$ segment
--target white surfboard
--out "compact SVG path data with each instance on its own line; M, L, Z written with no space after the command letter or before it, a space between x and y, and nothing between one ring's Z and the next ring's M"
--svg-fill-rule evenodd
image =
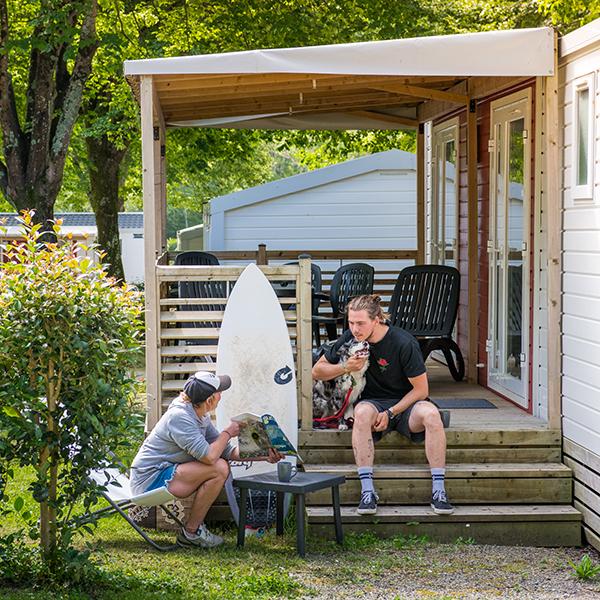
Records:
M259 268L251 263L243 272L233 288L226 307L219 337L217 357L218 372L230 375L232 382L230 389L225 392L216 412L217 428L221 430L229 424L231 417L246 412L262 415L267 413L273 416L292 444L297 448L298 438L297 389L292 349L287 327L281 306L271 285ZM276 471L276 465L261 461L232 466L232 477Z

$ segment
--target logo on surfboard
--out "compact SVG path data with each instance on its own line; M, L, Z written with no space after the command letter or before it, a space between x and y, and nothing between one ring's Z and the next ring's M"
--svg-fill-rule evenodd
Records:
M286 367L280 369L275 373L274 378L275 382L280 385L284 385L292 381L293 377L293 370L288 366L284 366Z

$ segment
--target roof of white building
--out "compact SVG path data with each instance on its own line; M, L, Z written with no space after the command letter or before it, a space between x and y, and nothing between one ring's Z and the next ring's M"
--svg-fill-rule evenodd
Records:
M62 226L71 228L84 227L96 227L96 221L94 213L90 212L75 212L71 213L55 213L54 220L62 219ZM143 229L143 212L124 212L119 214L119 229ZM15 213L0 213L0 220L6 219L5 226L10 227L18 227L20 224L18 217Z
M211 199L211 213L221 212L245 206L324 185L377 170L416 170L416 158L415 154L395 149L369 155L337 164L292 176Z

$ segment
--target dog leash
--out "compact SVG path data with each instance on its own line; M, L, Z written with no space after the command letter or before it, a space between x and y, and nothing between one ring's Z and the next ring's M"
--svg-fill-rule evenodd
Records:
M350 398L353 388L350 388L347 392L343 403L341 409L335 414L327 417L315 418L313 419L313 423L322 425L326 428L335 428L338 421L342 418L345 411L349 403Z

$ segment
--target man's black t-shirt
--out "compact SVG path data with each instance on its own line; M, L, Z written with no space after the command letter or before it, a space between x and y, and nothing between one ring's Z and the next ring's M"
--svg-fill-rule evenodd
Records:
M360 399L400 399L413 389L408 379L424 374L426 370L418 342L411 334L400 328L390 326L384 337L378 343L370 343L369 367L366 373L366 385ZM341 346L353 338L352 333L348 329L324 355L327 361L332 364L337 364L340 359L338 351Z

